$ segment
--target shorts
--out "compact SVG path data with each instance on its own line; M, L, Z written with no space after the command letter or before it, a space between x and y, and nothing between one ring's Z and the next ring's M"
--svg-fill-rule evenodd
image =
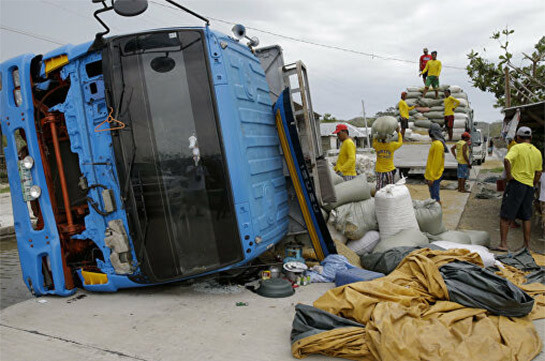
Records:
M377 191L389 184L394 184L394 179L396 171L396 169L392 170L394 171L386 172L375 172L376 178L376 189Z
M408 119L400 117L399 116L399 121L402 129L407 129L409 128Z
M468 179L469 177L470 172L469 169L469 165L467 164L458 164L457 173L457 178L460 179Z
M428 72L424 72L426 73L422 73L422 78L423 76L424 82L425 82L428 75Z
M503 195L500 213L501 218L509 220L514 220L517 218L523 221L527 221L531 219L533 210L534 188L513 179L514 180L509 181Z
M440 183L442 179L442 177L433 182L431 187L430 185L429 187L430 197L435 200L439 202L440 200Z
M426 84L425 82L426 87L428 87L432 86L434 90L439 88L439 77L435 76L428 76L426 79Z
M450 115L448 116L444 116L444 120L445 124L446 127L452 129L454 124L454 115Z

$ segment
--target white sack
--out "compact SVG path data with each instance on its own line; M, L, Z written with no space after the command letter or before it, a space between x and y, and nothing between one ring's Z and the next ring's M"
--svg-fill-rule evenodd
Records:
M490 234L486 231L472 230L460 230L463 232L469 235L471 242L472 245L477 245L482 246L489 247L491 242L490 238Z
M409 229L419 229L416 219L409 190L404 184L389 184L378 191L375 196L375 210L380 232L380 236L383 240L398 233L402 230Z
M409 247L421 246L425 246L429 244L428 238L421 232L417 229L405 229L392 236L385 238L380 237L380 241L373 250L373 253L382 253L396 247L400 247L404 246Z
M465 131L466 124L466 120L464 119L456 119L456 118L454 119L453 128L457 128L462 129L462 127Z
M380 235L378 231L372 230L365 234L361 239L348 241L347 246L349 248L353 251L360 256L369 253L371 253L380 240Z
M413 206L415 211L415 215L420 229L422 231L430 234L435 235L442 233L446 231L442 221L442 208L440 204L436 201L432 199L425 200L413 200Z
M450 85L448 89L452 92L450 93L457 93L462 92L462 88L460 86L454 85Z
M375 213L375 198L370 198L364 201L349 203L341 206L335 209L336 213L336 219L335 223L336 229L344 234L349 239L356 240L362 238L369 230L378 230L378 225Z
M428 238L432 241L446 241L461 244L471 244L471 239L469 235L463 232L457 231L446 231L446 232L436 235L427 234Z
M431 125L431 121L426 119L427 120L417 120L414 122L415 126L423 128L425 128L429 129Z
M426 113L426 116L430 119L442 119L444 118L444 114L443 112L435 111L434 112L430 112Z
M333 168L330 167L331 176L333 184L336 185L343 182L344 181L342 177L335 172Z
M441 125L439 126L443 126L445 123L445 122L443 118L441 119L431 119L432 122Z
M391 116L383 116L378 118L373 122L372 127L372 133L380 139L384 139L391 135L395 131L398 126L398 122L397 119Z
M334 225L328 221L327 223L327 227L329 231L331 237L333 241L336 241L346 245L347 242L347 237L336 229Z
M494 254L488 251L487 247L477 245L459 244L459 243L444 241L436 241L431 243L433 244L446 249L466 249L474 253L478 253L482 260L485 268L492 266L496 263L495 262Z
M365 174L362 174L351 180L340 183L334 186L337 199L337 202L325 204L323 208L329 211L338 207L344 204L354 202L365 200L370 198L371 185L367 181Z

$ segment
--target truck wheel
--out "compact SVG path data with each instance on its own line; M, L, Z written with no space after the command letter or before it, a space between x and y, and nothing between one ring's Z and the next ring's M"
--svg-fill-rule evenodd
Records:
M483 158L482 161L483 165L485 163L485 159L487 158Z
M482 163L482 160L477 160L476 164L479 165L483 164Z

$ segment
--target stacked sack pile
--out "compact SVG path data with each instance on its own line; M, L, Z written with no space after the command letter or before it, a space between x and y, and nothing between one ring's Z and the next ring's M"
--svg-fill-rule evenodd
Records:
M373 196L372 189L374 185L366 182L365 176L359 176L353 180L343 182L341 177L336 179L337 203L324 206L328 214L327 225L333 240L344 244L362 258L362 266L370 259L374 259L391 250L401 247L428 247L432 245L438 246L444 249L455 248L464 248L480 254L486 266L494 265L494 256L483 246L489 246L490 238L488 232L467 230L461 231L449 231L443 226L441 205L434 200L413 201L409 191L403 180L393 185L388 185L380 190Z
M453 136L453 140L459 140L463 132L469 129L469 116L471 112L467 95L459 86L453 85L442 85L440 88L439 99L435 99L435 93L431 88L423 99L423 87L408 87L406 101L409 106L415 105L417 108L409 112L409 127L414 133L419 134L426 135L431 124L434 123L444 126L444 104L443 106L444 95L443 90L450 89L452 96L460 101L460 105L455 110L455 115ZM394 114L399 117L399 110Z

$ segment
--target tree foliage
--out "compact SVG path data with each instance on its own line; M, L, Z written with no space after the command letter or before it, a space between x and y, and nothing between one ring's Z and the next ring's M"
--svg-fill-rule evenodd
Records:
M491 38L498 41L500 47L503 51L496 62L491 61L478 52L472 50L467 56L469 60L469 64L466 68L468 74L472 81L473 85L480 90L493 93L497 99L495 107L504 107L506 98L505 89L505 67L509 72L510 84L511 106L527 104L545 99L545 35L535 44L533 53L530 55L523 53L522 65L518 66L513 63L513 54L509 50L509 36L513 34L514 30L507 28L492 34ZM483 49L483 53L486 53L486 49Z
M340 121L337 119L329 113L325 113L320 120L320 122L324 123L328 123Z

